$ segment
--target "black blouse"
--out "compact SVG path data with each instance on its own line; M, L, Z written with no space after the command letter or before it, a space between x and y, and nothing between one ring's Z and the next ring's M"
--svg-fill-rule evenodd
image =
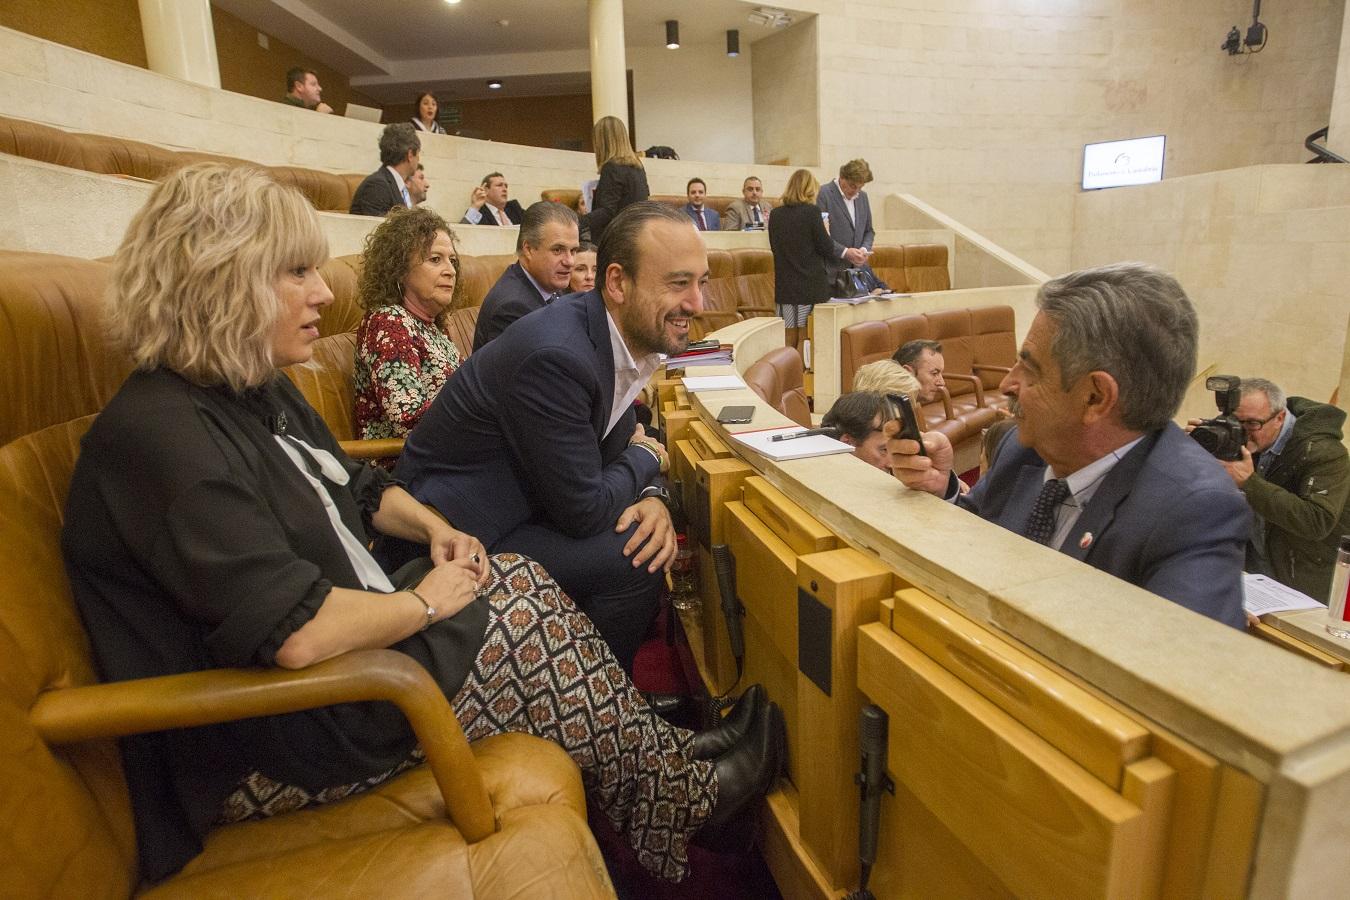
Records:
M592 198L592 210L581 218L581 230L590 232L591 241L598 244L610 221L621 211L632 203L648 200L650 193L645 171L642 167L625 165L610 160L601 168L598 182Z
M775 209L769 219L768 235L774 261L775 283L775 303L782 305L811 305L830 299L830 289L826 263L834 257L833 244L824 226L819 208L813 204L791 204Z
M394 483L384 471L348 459L321 419L284 375L244 394L196 385L165 369L133 373L86 433L70 487L62 540L71 582L103 679L113 681L225 667L270 666L284 641L313 617L333 587L363 588L317 495L273 437L282 432L335 455L351 478L345 487L321 478L343 521L358 539L366 539L383 491ZM216 817L225 796L251 771L310 789L349 783L394 767L415 744L404 717L390 704L364 703L127 738L122 744L145 876L155 881L175 871L200 850L200 837ZM483 638L487 609L480 600L453 618L395 645L425 666L450 697L463 683Z

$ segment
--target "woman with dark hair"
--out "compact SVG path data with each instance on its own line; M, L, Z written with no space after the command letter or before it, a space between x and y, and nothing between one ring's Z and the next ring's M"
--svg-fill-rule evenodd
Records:
M787 345L802 350L806 321L812 305L830 299L830 289L826 263L833 258L833 246L816 203L819 183L809 170L799 169L790 177L782 197L782 205L769 219L768 234L774 262L775 280L775 301L778 315L784 319Z
M598 245L609 223L617 213L632 203L647 200L650 193L643 163L633 148L623 121L613 116L604 116L593 126L593 141L599 180L594 193L590 211L581 217L580 229L583 234L589 232L591 242Z
M133 219L113 263L108 334L137 366L86 433L71 482L61 537L72 589L104 680L114 681L227 667L272 666L299 669L355 649L393 648L420 663L446 693L468 739L517 730L558 742L579 766L590 799L633 847L642 866L676 881L687 871L687 843L696 833L706 841L764 793L780 766L781 711L752 697L718 729L696 735L664 723L645 704L589 621L536 563L512 553L489 558L481 543L414 499L381 470L352 461L281 369L311 359L321 312L333 299L317 268L327 258L327 240L309 201L255 169L199 163L168 175ZM319 709L126 738L123 754L145 876L156 881L187 863L212 825L342 799L419 762L420 751L407 721L387 703L349 703ZM425 544L431 555L387 575L366 550L375 532Z
M358 292L359 302L366 311L357 332L354 421L357 438L383 439L407 436L460 362L460 353L445 331L445 323L459 293L459 261L451 229L437 213L425 208L406 210L397 208L367 237Z
M412 123L417 130L425 133L446 134L444 129L437 120L438 102L432 93L424 91L418 94L415 103L415 113L411 120Z

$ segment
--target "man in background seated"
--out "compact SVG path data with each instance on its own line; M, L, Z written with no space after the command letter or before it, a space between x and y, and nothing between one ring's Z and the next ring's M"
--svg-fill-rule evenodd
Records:
M706 186L702 179L695 177L687 182L687 203L684 210L694 222L697 229L701 231L712 231L719 230L719 216L715 210L705 207Z
M701 310L708 269L705 247L682 212L659 202L638 202L622 210L609 225L600 244L598 290L566 297L523 319L467 359L443 389L409 437L394 473L419 500L431 504L456 526L478 536L490 552L518 551L537 560L590 617L626 670L656 612L662 574L676 555L675 537L658 478L669 466L664 449L636 424L633 402L659 365L659 353L675 355L686 348L690 320Z
M884 394L871 391L859 391L841 395L822 419L821 427L837 429L839 440L854 447L853 455L870 465L890 473L890 457L887 451L887 437L881 427L891 415L890 405Z
M829 231L835 246L835 258L830 267L831 275L844 268L864 266L871 251L875 235L873 227L868 196L861 188L874 179L866 159L854 159L840 167L838 178L821 186L817 199L818 207L829 214Z
M572 293L585 292L593 289L596 281L597 248L594 244L587 242L581 242L575 255L569 288Z
M289 69L286 75L287 90L282 99L283 103L323 113L332 113L332 108L321 100L322 89L315 72L299 67Z
M744 180L742 190L742 198L731 202L721 220L721 230L758 230L766 228L771 207L770 203L763 199L763 190L761 180L753 175Z
M1280 387L1264 378L1247 378L1240 385L1241 400L1235 412L1248 438L1239 461L1220 461L1254 512L1253 529L1246 550L1246 570L1265 574L1320 601L1327 601L1340 537L1350 533L1350 458L1341 437L1347 413L1333 406L1298 397L1286 398Z
M475 353L503 332L509 325L527 314L543 307L570 290L573 262L579 244L577 215L565 206L547 201L538 201L525 210L516 243L517 261L506 269L484 298L475 329L473 348Z
M941 344L935 341L918 339L907 342L898 349L892 358L915 376L919 384L919 399L923 404L938 401L945 386L943 375L945 364Z
M922 435L928 456L920 456L916 441L891 439L892 470L907 486L939 495L986 519L1230 626L1244 628L1241 576L1251 517L1243 498L1215 460L1171 421L1196 369L1198 325L1192 304L1174 277L1142 264L1119 264L1067 274L1044 284L1037 295L1038 312L1001 391L1010 398L1017 429L1002 444L990 470L964 497L959 492L950 441L938 431ZM893 436L895 422L884 427Z
M419 163L414 173L407 181L407 186L413 207L421 205L426 199L429 192L429 183L426 178L424 165Z
M509 199L509 184L501 172L493 172L483 178L479 186L474 188L471 198L471 204L461 220L461 224L476 224L496 226L520 225L525 212L517 201Z
M402 206L410 208L414 205L406 182L416 171L420 163L420 142L412 123L405 122L386 125L379 139L381 167L363 180L354 193L350 209L350 214L377 216L384 216L393 208Z

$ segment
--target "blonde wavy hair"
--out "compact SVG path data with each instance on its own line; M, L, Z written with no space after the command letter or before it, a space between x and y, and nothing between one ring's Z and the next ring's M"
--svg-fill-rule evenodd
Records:
M815 204L819 189L819 183L813 173L803 168L795 171L790 177L781 198L782 205L808 205Z
M593 127L593 141L597 171L607 163L612 161L618 164L643 169L643 163L634 150L625 125L622 120L614 116L605 116L598 120Z
M128 352L139 369L165 367L200 385L226 385L237 391L261 385L273 376L271 333L282 311L276 288L278 276L287 269L319 265L328 258L328 244L312 206L297 190L279 184L258 168L205 163L182 167L162 181L132 220L114 259L108 295L107 323L110 340Z
M884 394L907 394L915 404L916 408L920 405L918 399L920 385L916 377L902 365L891 359L883 359L863 365L855 373L852 390L856 392L876 392Z

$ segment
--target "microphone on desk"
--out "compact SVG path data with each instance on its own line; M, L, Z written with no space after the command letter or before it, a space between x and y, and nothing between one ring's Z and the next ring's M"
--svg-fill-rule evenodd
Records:
M888 716L879 707L870 704L861 708L859 723L859 743L861 754L861 770L854 778L860 787L859 845L860 877L859 890L848 895L848 900L870 900L874 897L867 887L871 870L876 861L880 820L880 804L882 791L894 792L894 785L885 771L888 736Z

